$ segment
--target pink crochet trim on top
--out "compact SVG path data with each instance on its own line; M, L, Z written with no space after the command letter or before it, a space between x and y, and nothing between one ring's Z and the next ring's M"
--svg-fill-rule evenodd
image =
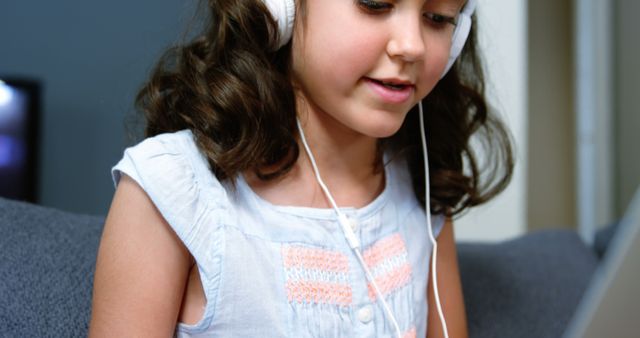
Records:
M285 268L294 268L317 269L325 271L344 272L348 272L349 267L347 256L339 252L313 248L289 246L283 246L282 251Z
M333 304L343 306L347 306L351 304L352 300L352 292L351 287L347 284L341 284L310 281L288 281L285 285L289 302L324 304Z
M371 270L374 278L382 294L386 295L408 284L411 279L412 268L408 261L405 243L400 234L396 233L386 237L375 243L362 254L365 262ZM377 296L372 283L368 283L368 293L371 300L375 300Z
M404 241L399 233L395 233L384 238L376 242L363 253L363 258L369 267L373 267L382 263L384 260L397 255L406 254L406 249Z
M417 332L416 334L416 329L415 327L411 327L410 329L406 331L403 335L403 338L416 338Z
M349 265L347 256L340 252L299 246L283 245L281 249L285 274L285 287L289 302L324 304L331 304L345 306L352 304L352 290L349 280Z

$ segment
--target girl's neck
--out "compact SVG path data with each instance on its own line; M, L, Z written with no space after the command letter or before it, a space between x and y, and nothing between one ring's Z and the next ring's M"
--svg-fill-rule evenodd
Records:
M379 160L377 152L377 139L363 135L354 131L328 115L312 114L306 114L300 117L300 122L305 134L307 142L322 176L325 181L334 176L361 180L371 176L378 170L375 170ZM300 140L298 140L301 154L297 164L306 170L312 170L310 162Z
M300 122L322 178L339 207L363 207L375 199L384 190L385 178L377 151L377 139L357 133L326 114L301 113ZM269 181L261 181L251 174L244 175L253 190L264 199L276 205L300 206L322 208L330 208L331 206L319 185L309 159L305 151L301 140L299 140L300 155L291 171L283 177Z

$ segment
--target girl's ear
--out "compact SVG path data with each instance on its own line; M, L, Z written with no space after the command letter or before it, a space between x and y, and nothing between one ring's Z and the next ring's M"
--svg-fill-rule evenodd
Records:
M274 46L274 50L280 49L283 46L290 40L292 36L295 13L295 0L262 0L266 6L273 18L277 23L278 29L276 42L278 43Z

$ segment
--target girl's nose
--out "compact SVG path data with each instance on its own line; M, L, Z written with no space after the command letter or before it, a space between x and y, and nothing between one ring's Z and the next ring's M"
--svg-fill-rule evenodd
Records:
M392 58L399 58L407 62L414 62L422 59L425 53L425 44L422 26L420 19L405 19L403 20L399 20L400 24L395 26L390 34L389 40L387 44L387 53Z

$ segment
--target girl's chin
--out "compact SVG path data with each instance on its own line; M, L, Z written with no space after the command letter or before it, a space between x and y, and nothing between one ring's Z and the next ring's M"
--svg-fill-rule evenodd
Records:
M394 135L399 130L402 125L402 121L388 121L383 123L383 122L372 124L367 125L366 127L361 129L360 132L368 136L376 138L386 138Z

